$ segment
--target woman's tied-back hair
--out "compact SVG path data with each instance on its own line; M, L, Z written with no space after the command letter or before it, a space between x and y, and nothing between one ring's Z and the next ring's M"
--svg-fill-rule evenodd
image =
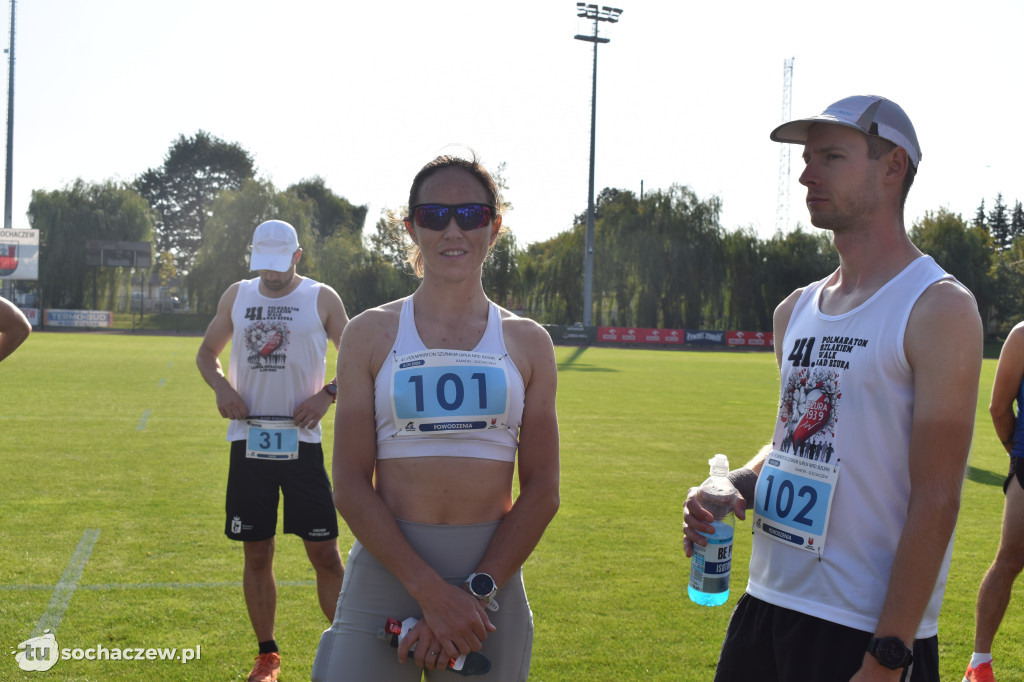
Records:
M488 196L488 202L495 207L494 219L502 214L503 204L497 184L491 175L478 160L475 153L469 159L453 155L440 155L422 167L413 180L406 209L406 218L412 221L412 207L417 204L419 191L427 179L439 171L452 168L464 170L475 178L485 190ZM406 247L406 261L413 269L417 276L423 277L423 259L418 245L414 243ZM504 225L500 231L505 231Z
M410 189L408 205L409 209L417 203L417 196L424 182L438 171L450 168L460 168L475 177L488 194L489 202L496 207L497 213L501 213L500 199L497 186L491 175L480 163L474 154L471 159L450 155L441 155L428 163L416 174Z

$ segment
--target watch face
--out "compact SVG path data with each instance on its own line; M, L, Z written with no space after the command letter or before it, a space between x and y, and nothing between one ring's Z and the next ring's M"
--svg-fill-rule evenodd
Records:
M470 587L473 594L482 597L489 596L494 590L495 585L493 580L488 574L476 574L470 583Z
M882 638L877 641L875 649L877 659L884 665L891 668L901 667L905 665L907 654L907 649L903 642L896 638Z

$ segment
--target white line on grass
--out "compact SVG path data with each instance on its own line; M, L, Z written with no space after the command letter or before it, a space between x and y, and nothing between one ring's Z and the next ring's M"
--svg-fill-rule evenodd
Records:
M166 378L161 378L158 384L158 387L163 387L165 384Z
M142 415L135 429L138 431L144 430L147 422L153 410L145 410Z
M53 594L46 610L37 623L31 637L41 636L47 629L52 632L56 631L75 591L79 579L99 535L101 529L86 529L73 554L63 574L53 590Z
M86 584L77 585L77 590L90 590L141 589L174 589L197 588L205 589L214 588L235 588L244 586L241 581L222 581L220 582L184 582L180 583L170 582L120 583ZM0 585L0 592L11 591L27 591L50 590L54 587L50 585L26 585ZM314 580L281 580L276 583L279 587L308 587L317 585Z

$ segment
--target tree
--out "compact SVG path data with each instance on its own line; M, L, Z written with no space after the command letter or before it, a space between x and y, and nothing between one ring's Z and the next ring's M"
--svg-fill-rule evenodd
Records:
M772 310L766 302L763 284L765 274L763 266L763 246L753 229L731 231L723 238L723 253L725 277L723 281L724 315L722 327L732 330L763 331L773 329Z
M152 239L153 216L144 199L127 184L111 181L92 185L79 179L62 190L49 191L33 190L28 213L32 226L40 230L40 283L44 307L63 308L105 307L116 308L121 291L130 283L131 268L87 267L85 259L86 241L94 240L143 242Z
M516 258L516 239L510 231L499 235L483 265L483 284L488 297L500 305L515 307L511 300L518 288L519 279Z
M287 188L287 192L291 193L301 199L310 201L313 206L313 215L312 230L314 238L319 242L327 239L338 232L343 231L358 238L361 234L368 208L366 205L356 206L326 187L324 179L318 176L303 180Z
M574 323L582 321L583 297L583 259L584 229L578 224L570 230L563 231L545 242L532 244L518 258L529 275L529 281L536 282L528 306L537 321L545 323Z
M973 224L973 227L982 227L987 229L987 218L985 210L985 201L982 199L976 213Z
M921 251L933 257L940 266L972 291L978 303L982 318L986 320L992 300L989 282L989 273L992 263L991 237L984 227L969 227L960 215L951 212L944 207L935 212L926 210L925 216L914 223L909 233L911 239ZM1001 197L996 204L1001 203Z
M1011 242L1016 240L1024 235L1024 207L1022 207L1022 202L1017 200L1011 215L1010 228L1010 236Z
M1011 239L1010 230L1010 226L1007 214L1007 209L1003 201L1002 193L997 195L993 208L988 215L988 230L992 238L992 242L996 250L1001 251L1005 250L1009 246Z
M135 188L158 214L155 230L157 251L171 251L180 271L189 272L202 241L205 226L212 214L213 201L222 190L240 188L245 181L254 177L254 163L247 151L237 144L228 143L201 130L189 139L181 135L170 147L162 166L145 171L135 182Z
M832 243L830 233L822 231L806 232L799 223L795 230L784 235L779 231L763 245L762 270L762 282L765 303L770 311L796 289L825 277L839 266L838 253Z
M411 267L404 262L402 236L404 228L400 232L397 224L383 216L375 225L375 234L370 237L371 248L367 250L359 240L340 231L325 242L320 260L323 270L339 275L337 281L332 284L343 298L346 308L351 316L362 311L411 294L419 284L419 278L413 274Z
M196 311L209 314L213 312L222 293L234 282L254 276L249 269L248 250L256 226L266 220L279 219L291 223L298 233L299 245L303 245L303 255L297 268L299 275L316 270L317 255L311 230L312 210L309 204L287 193L278 193L269 181L247 180L238 190L224 190L211 204L211 217L206 223L193 268L188 277L188 283Z

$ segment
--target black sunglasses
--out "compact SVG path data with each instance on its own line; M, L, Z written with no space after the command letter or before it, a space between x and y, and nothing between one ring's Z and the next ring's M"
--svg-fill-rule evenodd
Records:
M495 207L489 204L475 203L469 203L454 205L429 203L431 204L419 204L412 207L411 216L406 218L406 222L414 219L418 226L435 231L445 230L452 216L461 230L468 231L481 228L490 223L495 212Z

